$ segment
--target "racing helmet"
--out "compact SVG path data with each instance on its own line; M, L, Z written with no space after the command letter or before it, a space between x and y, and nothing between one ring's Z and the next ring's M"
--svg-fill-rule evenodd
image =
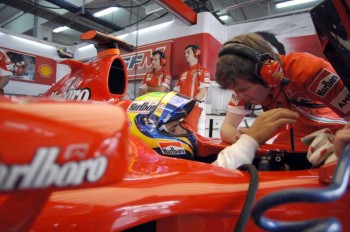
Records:
M154 92L148 93L137 98L128 106L127 113L130 121L131 129L131 133L142 140L159 154L162 155L186 159L195 159L197 155L197 140L195 135L188 129L180 125L186 132L186 133L179 135L174 135L167 132L164 128L165 124L173 121L185 118L192 110L196 102L194 100L174 91L168 93L160 92Z

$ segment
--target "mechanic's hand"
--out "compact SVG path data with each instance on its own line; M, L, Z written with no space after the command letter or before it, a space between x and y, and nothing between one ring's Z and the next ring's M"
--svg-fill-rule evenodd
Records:
M335 150L335 154L339 157L343 151L345 149L346 145L350 144L350 123L349 123L345 125L343 129L338 130L335 135L334 142Z
M249 128L246 128L242 127L238 129L238 132L241 134L247 134L247 133L249 130Z
M241 127L243 128L238 128L235 132L234 139L233 143L237 142L242 134L247 134L247 133L249 129L250 128L245 128Z
M236 169L240 166L244 164L250 164L252 163L254 158L255 152L258 149L259 145L254 139L247 135L243 134L239 140L235 143L227 147L219 153L216 161L212 163L214 165L230 169Z
M334 138L334 136L331 130L327 128L320 130L306 136L301 139L304 144L309 146L308 150L307 157L309 161L314 166L316 166L320 165L324 160L326 164L337 160L337 158L334 153L335 149L333 142Z
M279 127L286 124L291 124L296 122L299 117L298 113L287 109L281 108L269 110L262 113L257 117L252 125L246 133L246 134L250 136L257 141L260 145L264 143L267 139L269 139L273 132Z

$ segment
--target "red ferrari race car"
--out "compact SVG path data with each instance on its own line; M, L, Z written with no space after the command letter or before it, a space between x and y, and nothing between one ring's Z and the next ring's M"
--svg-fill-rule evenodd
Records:
M123 100L127 87L127 76L125 64L119 53L118 46L131 47L112 37L101 33L91 31L82 35L83 39L95 42L99 52L97 58L86 63L73 60L62 61L71 67L71 72L53 87L41 98L0 98L0 231L85 231L265 231L350 231L349 213L350 193L347 189L350 166L350 151L346 149L338 163L312 168L306 157L306 151L291 151L290 146L264 145L258 150L253 164L244 166L234 171L211 165L212 158L227 145L216 139L206 138L196 134L196 144L186 143L198 155L189 159L181 159L160 155L142 140L130 132L130 123L126 110L132 106L132 102ZM324 16L325 9L339 12L341 1L326 1L311 11L317 28L331 38L336 35L327 32L320 21L320 15ZM180 112L191 100L180 98L168 98L169 112L175 114ZM137 110L156 110L163 97L149 105L133 106ZM344 26L338 18L338 24L348 36L350 28ZM338 40L330 39L329 48L337 48ZM180 144L190 140L174 141ZM329 23L333 19L322 18Z

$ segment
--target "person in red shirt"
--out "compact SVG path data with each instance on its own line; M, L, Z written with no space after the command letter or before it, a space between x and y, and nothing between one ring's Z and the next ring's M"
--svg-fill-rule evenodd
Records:
M282 144L293 144L296 150L306 149L305 145L301 142L301 138L323 128L329 128L334 132L344 126L350 115L350 93L331 65L323 59L307 53L292 53L285 55L275 54L269 43L256 33L238 35L225 43L220 51L216 66L216 82L224 89L233 90L232 98L229 104L225 118L220 130L221 137L224 142L234 143L241 134L247 133L248 128L236 129L245 116L250 114L256 105L261 105L264 110L269 110L275 108L286 108L300 113L300 118L293 127L281 129L273 143ZM290 136L293 131L295 136Z
M203 110L205 98L208 88L210 84L210 74L206 68L199 64L200 50L199 45L188 45L185 49L185 58L187 63L189 67L185 72L180 75L178 80L173 90L198 101L198 102L187 118L183 121L194 131L198 132L198 124L202 113L206 113ZM199 124L205 124L203 121Z
M14 65L10 59L5 52L1 48L0 51L0 94L2 94L4 93L4 89L3 89L9 82L9 78L14 75L13 74Z
M163 68L166 64L165 55L162 51L157 50L152 53L152 62L153 70L145 75L143 79L139 88L139 96L145 94L149 92L165 92L170 90L171 80L172 80L171 75Z

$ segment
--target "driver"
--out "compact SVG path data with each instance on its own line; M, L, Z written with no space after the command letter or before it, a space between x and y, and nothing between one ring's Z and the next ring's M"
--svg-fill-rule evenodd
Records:
M197 157L197 140L195 135L188 129L182 126L182 120L190 113L196 102L196 101L176 92L173 91L168 93L160 92L154 92L148 93L137 98L129 105L127 111L131 126L130 132L139 138L158 153L162 155L193 160Z

